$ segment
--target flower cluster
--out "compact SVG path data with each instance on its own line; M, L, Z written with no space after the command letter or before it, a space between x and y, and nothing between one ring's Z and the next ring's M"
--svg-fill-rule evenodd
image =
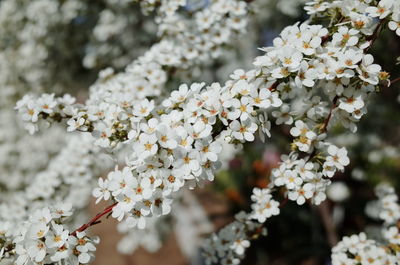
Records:
M254 203L251 205L253 211L250 215L250 218L255 219L260 223L264 223L266 220L272 216L279 215L280 211L279 206L279 202L276 201L272 199L271 190L269 189L264 189L254 188L253 191L251 198Z
M383 247L377 245L377 243L375 240L367 239L365 233L361 233L358 235L353 235L348 237L344 237L332 250L332 264L335 265L347 264L351 265L366 264L397 264L398 258L389 251Z
M206 264L239 264L244 255L245 251L250 245L250 240L254 239L261 235L266 235L266 229L261 226L258 222L251 221L246 213L242 212L235 215L236 220L223 228L216 234L211 235L211 237L207 239L204 245L203 254L206 260Z
M121 171L117 169L109 174L106 180L99 179L99 187L94 191L94 195L100 199L108 199L111 195L118 203L113 210L113 216L121 220L128 214L127 222L133 226L144 227L146 217L154 215L159 216L169 213L171 204L170 195L185 186L194 187L198 181L213 180L214 176L214 170L219 166L218 155L221 151L221 145L216 139L219 134L225 132L225 139L237 143L254 140L254 134L258 127L254 112L258 109L263 110L269 108L276 100L271 92L263 84L258 87L252 87L251 91L242 91L251 87L244 78L234 83L228 82L223 89L216 83L207 87L203 84L194 84L190 87L183 85L162 103L163 110L155 110L152 101L144 101L134 109L130 119L133 130L128 133L128 142L132 142L132 152L127 161L129 166L124 167Z
M89 238L84 232L80 233L72 234L69 231L63 224L67 217L72 216L71 205L65 204L61 204L51 208L44 208L36 210L29 218L25 225L20 227L17 235L13 241L18 258L14 263L18 265L29 264L47 264L61 262L65 264L87 264L94 259L93 253L96 249L95 244L98 244L98 239L94 238ZM5 257L7 258L8 252Z
M217 1L195 14L208 20L207 24L198 22L193 25L193 21L183 19L174 12L169 14L173 18L170 25L181 25L182 29L172 35L166 34L160 42L152 46L149 51L127 66L125 72L115 74L111 67L99 73L99 80L90 88L93 92L86 103L87 109L64 107L73 104L69 97L65 100L56 100L50 95L42 95L37 101L28 96L18 104L17 108L27 122L27 127L31 133L38 130L38 123L37 116L41 114L42 118L52 121L57 121L66 117L70 118L69 125L69 130L91 131L96 130L96 137L100 139L98 143L103 147L113 146L119 141L127 140L127 135L120 131L126 130L126 121L136 103L146 98L159 96L168 78L165 67L182 69L186 69L195 65L202 64L220 55L220 46L229 43L233 35L244 31L246 24L245 17L247 13L246 4L240 1L232 0ZM163 1L166 7L162 5L160 9L175 10L183 3L179 5L173 1ZM187 30L195 26L200 34L188 35ZM220 40L206 34L220 34ZM215 44L209 46L208 39L215 40ZM46 104L44 112L41 105L41 101ZM104 140L100 138L111 138L111 141ZM219 28L224 32L218 33ZM175 8L168 8L171 4ZM136 108L136 112L141 110ZM97 125L92 125L93 121Z
M398 264L400 256L399 245L400 247L400 230L399 226L400 214L400 206L398 203L398 198L394 191L393 187L383 184L376 187L376 193L378 197L378 201L374 203L374 207L377 213L377 217L384 221L384 226L382 229L382 235L386 242L379 242L375 240L367 239L366 233L344 237L332 250L332 261L333 265L350 264L348 265L369 264Z
M293 152L291 155L282 157L282 162L279 167L272 170L272 178L276 187L284 186L288 191L288 199L295 201L300 205L304 204L307 199L312 199L313 203L319 204L326 199L326 188L332 182L328 179L333 176L337 170L343 171L345 166L349 165L349 160L347 156L347 151L343 148L339 149L334 145L325 143L329 146L325 148L326 152L325 161L321 167L319 163L310 161L303 159L298 159L297 154ZM297 129L299 128L293 127L292 129Z
M279 38L274 40L274 47L264 48L266 55L256 58L255 65L261 68L262 73L270 76L269 80L280 80L273 87L279 92L280 98L291 102L282 105L281 110L272 112L278 125L283 123L294 126L290 129L290 134L295 138L292 144L293 152L288 156L283 156L280 166L272 171L273 185L286 187L288 198L302 205L308 198L317 205L326 198L325 191L330 182L330 178L338 171L342 171L350 162L345 148L340 148L326 141L326 133L332 125L339 123L353 132L357 129L355 124L366 111L366 101L370 93L374 91L380 80L385 80L388 76L379 65L373 63L373 56L365 53L371 44L378 29L381 25L365 10L372 7L365 3L354 5L343 4L352 1L311 1L306 8L310 14L316 14L310 18L320 18L328 8L337 8L341 11L339 17L331 19L330 26L338 22L338 27L326 29L319 25L295 25L284 29ZM360 249L366 250L365 261L374 264L394 263L396 256L388 255L384 248L378 247L372 248L374 241L366 241L364 245L360 243ZM263 223L267 217L279 211L276 202L273 210L258 217ZM336 253L332 257L336 264L364 264L357 256L355 263L337 262ZM347 247L339 245L334 251L334 254L343 248L346 255ZM321 91L328 100L324 101L321 97ZM271 196L267 194L265 199L270 200ZM393 205L389 207L389 213L393 209ZM395 234L395 227L390 231ZM253 209L259 206L254 204ZM214 259L210 263L218 261Z
M244 1L217 1L195 12L196 16L187 17L186 14L179 14L188 3L184 1L162 1L161 5L153 1L148 1L148 5L154 5L157 10L156 22L159 26L161 41L153 46L148 52L128 66L126 72L116 74L110 69L101 72L99 81L90 88L94 92L86 105L93 105L83 112L80 107L72 106L74 99L68 96L56 98L51 94L45 94L37 102L27 95L22 101L21 112L24 120L32 122L26 126L31 133L38 129L36 121L43 119L57 121L68 117L68 130L91 131L97 140L93 142L91 138L67 137L58 132L58 137L66 141L67 148L51 162L49 168L43 168L25 177L35 176L29 185L17 183L19 191L1 198L1 209L12 208L17 215L13 215L12 226L7 226L7 231L14 231L33 209L45 206L51 201L68 201L78 208L85 206L97 172L104 170L106 163L98 157L99 149L95 146L108 147L122 140L127 140L127 135L120 133L123 123L131 121L125 117L136 103L146 97L159 96L171 71L166 71L166 67L187 69L192 65L204 63L221 54L223 46L231 44L231 39L239 33L243 33L246 25L247 5ZM86 67L98 67L100 63L99 58L116 66L126 65L120 58L126 59L131 55L121 54L118 44L135 46L125 34L119 34L123 40L114 42L111 46L109 40L114 37L109 32L123 31L133 23L128 17L132 15L129 1L105 1L97 24L93 31L94 39L98 44L90 42L83 62ZM81 12L86 12L85 5L80 5L80 1L64 1L60 4L53 1L52 6L60 5L75 23L85 22L82 17L74 18ZM10 1L3 1L3 10L13 14L15 7ZM200 17L209 15L212 20L207 26L202 25ZM44 20L53 16L48 15L43 20L51 29L62 25ZM212 46L208 46L212 34L218 35L221 29L221 38L211 38L216 41ZM41 65L51 65L40 62L50 58L46 56L35 62ZM116 127L119 131L107 140L104 134L114 133ZM62 23L70 24L68 19L58 16ZM69 2L74 2L79 11L69 12L74 5ZM16 84L12 84L14 91L21 90ZM36 30L47 37L46 30ZM42 77L53 77L53 74L45 73ZM33 200L32 208L27 206L29 200ZM2 220L8 220L11 216L1 216ZM28 70L35 69L37 74L38 67L32 66ZM94 161L102 166L92 167ZM42 87L29 81L33 87ZM96 126L92 126L89 120L93 120ZM47 1L36 1L44 5ZM33 23L39 27L45 24ZM6 66L12 70L16 67ZM219 146L216 142L212 148ZM99 11L96 6L92 10ZM193 32L188 35L189 28ZM111 115L116 118L110 120ZM6 185L13 185L9 181ZM11 16L2 16L7 19ZM41 40L28 42L35 43ZM54 7L51 12L58 9ZM69 49L77 51L82 49ZM116 90L121 91L115 95ZM53 42L43 41L48 44ZM118 18L112 16L118 14ZM109 100L115 96L115 100ZM1 214L8 212L3 210ZM169 211L166 206L165 211Z
M377 206L379 214L378 216L380 220L384 221L384 227L382 230L383 237L391 244L395 245L400 246L400 229L399 225L400 217L400 206L399 202L398 197L395 192L393 187L384 184L377 187L376 192L378 197Z

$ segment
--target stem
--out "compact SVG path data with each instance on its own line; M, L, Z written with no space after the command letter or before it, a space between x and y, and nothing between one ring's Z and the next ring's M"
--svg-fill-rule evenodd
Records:
M382 29L382 27L385 22L384 18L383 20L381 20L371 36L367 37L367 41L371 42L370 43L370 45L364 50L368 51L372 45L376 40L378 36Z
M338 97L337 95L333 100L331 108L327 117L321 129L322 134L327 132L327 128L330 121L332 117L333 110L337 107L337 103ZM315 148L314 148L313 152L312 152L307 160L307 162L308 162L315 157L316 153L317 152Z
M279 208L283 208L288 202L289 201L288 197L284 197L286 198L284 200L280 202Z
M331 247L335 246L338 242L338 238L335 225L330 211L329 206L327 201L322 202L317 208L322 220L323 225L326 231L327 237L328 242Z
M322 128L321 129L321 130L324 134L327 130L328 125L330 120L331 120L333 110L337 107L337 103L338 97L337 95L333 100L333 104L326 119Z
M276 81L268 88L268 90L273 91L275 91L277 87L279 84L279 83L280 82Z
M390 86L394 84L395 83L400 81L400 77L397 78L393 80L391 80L389 84L390 84Z
M76 236L77 231L78 232L82 232L84 231L91 226L98 223L101 218L105 215L109 214L112 210L117 204L117 202L115 202L115 203L109 206L99 213L94 217L87 223L78 228L69 235Z

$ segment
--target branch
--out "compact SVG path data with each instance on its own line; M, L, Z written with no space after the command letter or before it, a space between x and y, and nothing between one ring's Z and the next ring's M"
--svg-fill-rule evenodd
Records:
M393 80L389 81L389 86L391 86L395 83L399 82L400 81L400 77L397 78Z
M327 201L322 202L317 208L318 211L321 217L323 225L326 231L327 237L328 242L331 247L335 246L338 242L339 240L337 234L335 225L330 211L329 206Z
M94 217L87 223L83 225L71 233L69 234L75 236L77 232L82 232L84 231L91 226L92 226L100 222L99 220L105 215L109 214L112 210L117 204L117 202L115 202L115 203L109 206L99 213Z
M327 128L329 123L331 119L333 110L337 107L337 103L338 97L337 95L333 100L333 104L325 121L323 127L322 125L321 131L322 133L326 133L327 132Z

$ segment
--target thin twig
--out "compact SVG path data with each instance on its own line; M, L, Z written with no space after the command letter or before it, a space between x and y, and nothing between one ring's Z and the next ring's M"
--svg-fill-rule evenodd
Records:
M321 130L324 134L327 130L328 125L331 119L333 110L337 107L337 103L338 97L337 95L333 100L333 103L328 115L328 116L325 121L323 127L322 126Z
M390 81L389 83L391 87L394 83L395 83L400 81L400 77L399 77L395 79Z
M339 241L336 229L329 206L327 201L325 201L320 204L317 208L322 220L322 222L326 232L328 242L331 247L335 246L338 242Z
M82 232L84 231L91 226L92 226L100 222L100 220L103 216L108 214L111 213L112 209L117 205L117 202L113 204L104 209L103 211L99 213L94 217L87 223L83 225L71 233L69 234L75 236L77 232Z

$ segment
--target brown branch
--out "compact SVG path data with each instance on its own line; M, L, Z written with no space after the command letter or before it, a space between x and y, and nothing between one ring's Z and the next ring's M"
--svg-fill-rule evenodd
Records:
M104 209L103 211L99 213L94 217L87 223L78 228L69 235L76 236L77 231L78 232L82 232L86 230L88 228L100 222L100 220L103 216L108 214L111 213L112 209L117 205L117 202L113 204Z
M276 81L268 88L268 90L273 91L275 91L277 87L279 84L279 83L280 82Z
M367 42L368 40L370 44L369 45L365 50L366 51L368 51L372 45L376 40L380 33L382 29L382 27L385 22L385 20L381 20L371 36L367 37Z
M400 77L399 77L395 79L390 81L389 84L389 86L394 85L392 84L396 83L400 81Z
M338 242L339 241L336 229L336 227L333 220L331 212L329 208L328 201L323 201L318 207L317 205L317 209L321 217L323 225L325 229L327 235L327 239L329 244L331 247L335 246Z
M321 131L322 133L326 133L327 132L327 128L332 117L333 110L337 107L337 103L338 97L337 95L333 100L332 105L331 107L328 115L324 122L322 128L321 126ZM316 154L316 149L314 148L313 152L312 152L307 160L308 163Z
M288 202L289 198L288 200L288 196L287 198L286 196L284 200L280 202L279 208L283 208Z
M326 133L328 125L332 117L332 114L333 110L337 107L337 103L338 97L337 95L333 100L333 104L325 121L323 127L322 125L321 131L322 133Z

